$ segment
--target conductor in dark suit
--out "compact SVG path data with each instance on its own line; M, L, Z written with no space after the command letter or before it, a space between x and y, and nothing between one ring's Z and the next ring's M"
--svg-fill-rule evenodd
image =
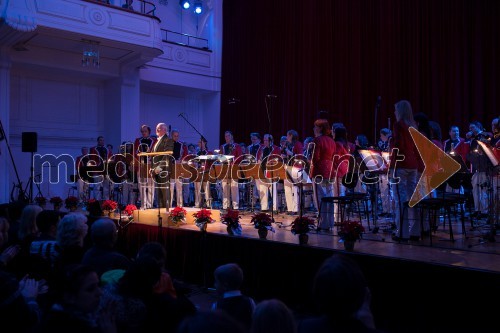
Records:
M159 208L170 208L170 193L169 184L171 172L171 168L174 164L171 155L158 155L152 157L152 167L151 172L155 186L155 193L157 204ZM153 148L153 152L158 152L173 151L174 147L174 142L167 134L167 125L164 123L159 123L156 127L157 140Z

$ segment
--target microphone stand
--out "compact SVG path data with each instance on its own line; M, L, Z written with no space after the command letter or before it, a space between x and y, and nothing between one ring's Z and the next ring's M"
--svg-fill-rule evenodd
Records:
M379 96L378 96L375 107L374 114L374 139L373 143L376 144L378 141L378 137L377 133L378 129L377 124L378 117L378 113L380 106L381 97Z
M183 118L200 136L202 140L205 140L203 141L207 142L206 138L194 127L195 126L191 124L186 118L183 113L181 113L177 116Z

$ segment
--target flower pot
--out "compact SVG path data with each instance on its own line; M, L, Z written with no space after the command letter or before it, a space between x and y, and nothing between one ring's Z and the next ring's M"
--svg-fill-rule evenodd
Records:
M307 245L308 243L308 235L307 233L303 233L298 235L299 240L299 244L302 245Z
M354 247L355 241L346 240L345 239L343 243L344 245L344 249L347 251L354 251Z
M227 225L227 230L226 228L228 235L233 236L234 236L234 231L232 227L228 226Z
M207 223L203 223L199 228L200 228L200 231L204 233L207 232Z
M266 239L268 234L268 230L266 229L258 229L258 234L260 239Z

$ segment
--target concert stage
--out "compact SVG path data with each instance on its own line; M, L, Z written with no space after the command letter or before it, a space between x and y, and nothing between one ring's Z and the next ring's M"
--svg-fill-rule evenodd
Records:
M468 239L462 238L457 224L454 243L450 242L448 231L439 229L434 235L432 248L426 240L420 242L398 243L391 240L390 231L384 231L374 234L367 230L362 241L356 243L354 252L345 252L335 231L331 234L309 233L309 245L304 246L298 245L298 237L290 232L289 226L294 217L281 214L276 215L275 233L270 232L266 240L259 239L257 231L250 222L251 212L242 213L242 236L228 236L226 226L218 221L209 225L205 235L193 224L189 223L176 227L158 227L157 210L151 211L147 222L144 218L121 229L120 246L132 255L144 242L160 240L168 251L167 266L173 276L179 280L206 287L213 287L213 271L219 265L229 262L238 262L245 272L244 291L258 300L277 298L287 302L298 315L311 313L314 308L310 295L310 290L315 273L324 259L337 252L341 252L353 257L361 266L368 280L373 295L372 306L379 328L389 332L433 332L460 331L466 328L476 331L494 326L491 321L498 316L498 306L490 304L498 301L500 294L500 245L495 242L484 242L471 232Z

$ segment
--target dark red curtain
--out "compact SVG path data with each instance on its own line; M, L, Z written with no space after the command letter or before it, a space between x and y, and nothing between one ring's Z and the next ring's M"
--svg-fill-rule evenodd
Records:
M401 99L409 99L415 112L423 112L441 125L445 138L450 124L459 124L463 137L471 120L480 120L488 130L493 117L499 115L500 39L500 0L316 0L312 1L284 0L223 0L223 55L221 117L221 140L225 130L233 130L237 142L249 142L249 133L255 131L263 133L270 131L278 139L290 129L297 129L301 140L312 135L313 122L320 110L328 110L330 122L343 122L347 127L351 141L358 134L366 134L370 141L374 141L376 120L378 129L388 126L388 117L394 122L394 103ZM375 107L377 96L381 96L381 107L375 120ZM278 98L266 98L274 94Z

